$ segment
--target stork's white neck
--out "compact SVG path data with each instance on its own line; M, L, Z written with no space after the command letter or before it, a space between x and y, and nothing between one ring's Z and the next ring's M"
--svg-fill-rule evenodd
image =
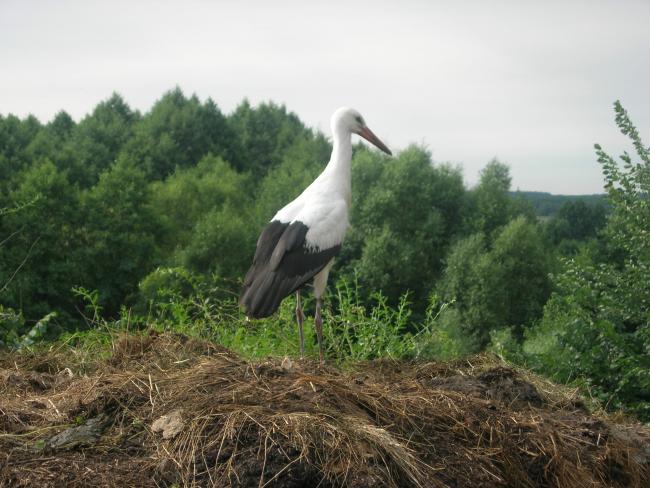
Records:
M333 187L337 188L343 195L349 206L351 198L351 162L352 152L351 133L347 128L341 127L335 127L333 133L333 148L329 162L322 174L323 177L333 180Z
M348 129L340 127L336 127L333 136L333 148L330 160L327 167L336 170L349 172L352 153L351 134Z

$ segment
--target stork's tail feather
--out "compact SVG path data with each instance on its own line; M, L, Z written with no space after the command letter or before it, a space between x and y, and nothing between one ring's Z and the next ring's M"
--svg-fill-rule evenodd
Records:
M262 275L253 280L249 285L245 287L239 299L239 303L244 309L246 316L250 318L263 318L272 315L279 307L283 299L302 285L300 278L288 279L279 275L278 273L271 272Z

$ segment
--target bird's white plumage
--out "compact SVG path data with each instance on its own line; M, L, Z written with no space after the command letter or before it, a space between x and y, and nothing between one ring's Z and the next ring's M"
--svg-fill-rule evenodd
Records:
M334 145L331 158L323 172L303 191L301 195L277 212L271 220L276 220L284 223L301 222L308 227L306 242L307 247L315 250L331 248L342 243L347 229L349 225L348 214L351 198L351 171L350 166L352 150L351 139L351 131L357 122L358 112L347 108L341 108L335 112L332 118L332 129L334 136Z
M259 318L267 317L274 313L288 294L296 292L296 314L301 344L301 357L304 357L303 313L301 307L300 290L309 280L313 279L316 310L314 319L321 363L325 360L322 337L322 296L326 288L328 276L335 257L339 253L348 225L348 211L351 201L351 159L352 155L351 134L356 133L388 154L392 153L370 130L359 113L353 109L341 108L332 115L333 148L331 158L323 172L299 196L276 213L259 237L253 262L244 280L244 286L239 302L244 308L248 317Z

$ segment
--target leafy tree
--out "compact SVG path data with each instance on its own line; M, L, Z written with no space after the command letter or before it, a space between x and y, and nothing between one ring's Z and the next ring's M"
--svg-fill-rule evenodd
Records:
M443 301L453 304L454 314L446 313L446 322L454 322L447 327L455 328L461 331L461 335L468 337L472 347L472 352L478 351L485 345L490 329L494 327L499 318L493 316L490 299L490 290L487 281L490 266L484 234L477 233L456 242L451 248L446 259L446 265L443 276L438 284L437 289Z
M195 165L208 153L220 156L234 164L238 164L238 154L234 151L236 134L229 128L226 118L211 99L202 104L196 96L186 98L181 89L177 88L163 95L135 128L133 138L125 147L123 156L135 162L144 169L148 177L155 180L162 179L173 173L176 168L185 168Z
M27 149L29 145L42 129L40 122L34 117L30 116L23 120L11 114L6 117L0 116L0 189L7 191L13 189L17 186L17 175L29 167L33 160L28 153Z
M239 140L241 145L239 147L241 154L239 161L233 164L239 170L249 171L257 178L263 177L269 169L276 166L283 160L284 152L295 143L298 138L312 136L311 131L307 129L295 114L287 111L284 106L279 106L271 102L261 104L254 108L245 99L228 118L229 124Z
M123 146L131 139L134 124L139 120L140 116L137 112L132 111L120 95L114 93L111 97L97 105L93 112L80 121L74 130L63 162L70 170L71 180L79 183L82 187L87 188L97 183L101 173L111 167L115 162Z
M627 153L622 154L622 167L597 144L596 151L604 174L611 210L604 233L610 252L608 261L599 261L603 256L581 255L566 261L566 270L555 277L556 291L547 305L540 328L532 331L524 349L531 363L540 370L562 381L581 378L590 386L592 394L602 399L605 405L616 408L625 407L645 419L650 419L650 297L650 214L650 150L643 144L637 131L620 103L615 102L616 124L632 141L640 161L634 163Z
M79 193L68 180L66 174L59 171L51 161L42 161L20 174L20 184L9 196L10 200L17 202L33 202L19 212L4 214L0 227L5 235L13 235L0 256L0 283L8 282L3 277L11 276L19 267L19 272L1 296L3 303L22 312L28 321L43 317L56 306L68 311L72 309L68 296L70 288L81 279L83 268L77 260L79 220Z
M40 158L51 158L56 159L57 153L61 151L63 146L71 137L76 125L73 119L65 111L59 111L50 123L42 127L33 137L26 149L31 161Z
M549 276L551 269L551 263L546 244L537 225L527 222L524 217L518 217L505 226L494 242L489 254L490 268L488 283L493 293L493 304L495 315L505 325L513 327L516 337L523 338L523 327L532 323L541 317L543 308L550 294L551 288Z
M589 204L580 200L563 202L556 215L548 224L546 230L549 237L555 244L560 244L563 240L576 241L584 241L590 239L595 238L599 230L603 228L605 224L607 211L605 206L601 203Z
M250 263L250 255L246 251L255 240L256 234L250 220L232 207L227 205L219 209L215 209L203 216L195 225L190 243L176 254L180 264L191 271L208 275L213 274L231 281L234 289L238 279L242 277Z
M511 183L511 178L508 166L494 159L481 170L479 184L471 191L470 196L473 207L470 215L471 227L474 231L481 232L489 236L498 228L506 224L511 219L511 200L508 194Z
M156 263L157 216L148 204L149 192L144 172L132 165L122 160L102 174L97 185L88 192L84 200L86 216L83 230L84 248L83 262L87 268L88 278L75 284L98 289L101 304L107 314L114 315L118 312L121 304L133 297L139 281Z
M60 110L55 116L49 124L45 127L56 137L64 140L68 138L72 135L75 128L76 124L70 115L66 111Z
M454 307L460 312L458 326L464 329L473 339L478 351L488 344L491 331L505 327L511 327L516 337L522 340L524 326L529 325L541 317L543 307L550 293L550 259L537 226L528 222L520 216L506 225L496 237L491 248L487 248L485 236L476 234L456 243L449 254L444 275L438 289L443 300L455 303Z
M413 299L420 309L425 308L436 278L440 272L442 259L453 236L458 230L465 191L460 170L447 165L434 165L428 152L424 149L413 146L391 159L368 150L359 151L353 160L352 179L354 189L351 220L352 225L347 238L341 260L344 274L352 275L356 272L363 287L368 290L381 290L393 303L406 291L413 292Z
M179 264L194 272L209 275L214 273L232 280L244 273L250 259L248 250L254 241L257 228L255 211L249 190L251 183L249 176L238 173L220 158L210 155L202 159L196 167L177 171L165 181L155 183L152 195L152 203L155 214L160 216L162 225L160 242L168 264Z
M170 255L177 249L186 245L191 240L193 229L199 219L206 214L227 205L252 218L251 212L250 177L236 172L226 161L210 154L204 157L194 167L177 170L165 180L152 182L151 203L153 211L160 217L162 227L160 244L164 253Z

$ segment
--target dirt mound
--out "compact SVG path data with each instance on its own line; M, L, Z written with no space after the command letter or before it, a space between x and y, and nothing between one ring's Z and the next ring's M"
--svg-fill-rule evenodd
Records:
M251 363L220 347L168 333L127 336L115 342L110 356L79 372L59 354L48 362L47 352L36 358L17 354L0 359L0 486L242 486L309 487L352 486L491 487L500 486L547 487L650 486L650 430L631 423L619 423L589 414L576 393L512 368L487 355L450 363L410 363L385 360L358 364L344 371L312 362L275 359Z

